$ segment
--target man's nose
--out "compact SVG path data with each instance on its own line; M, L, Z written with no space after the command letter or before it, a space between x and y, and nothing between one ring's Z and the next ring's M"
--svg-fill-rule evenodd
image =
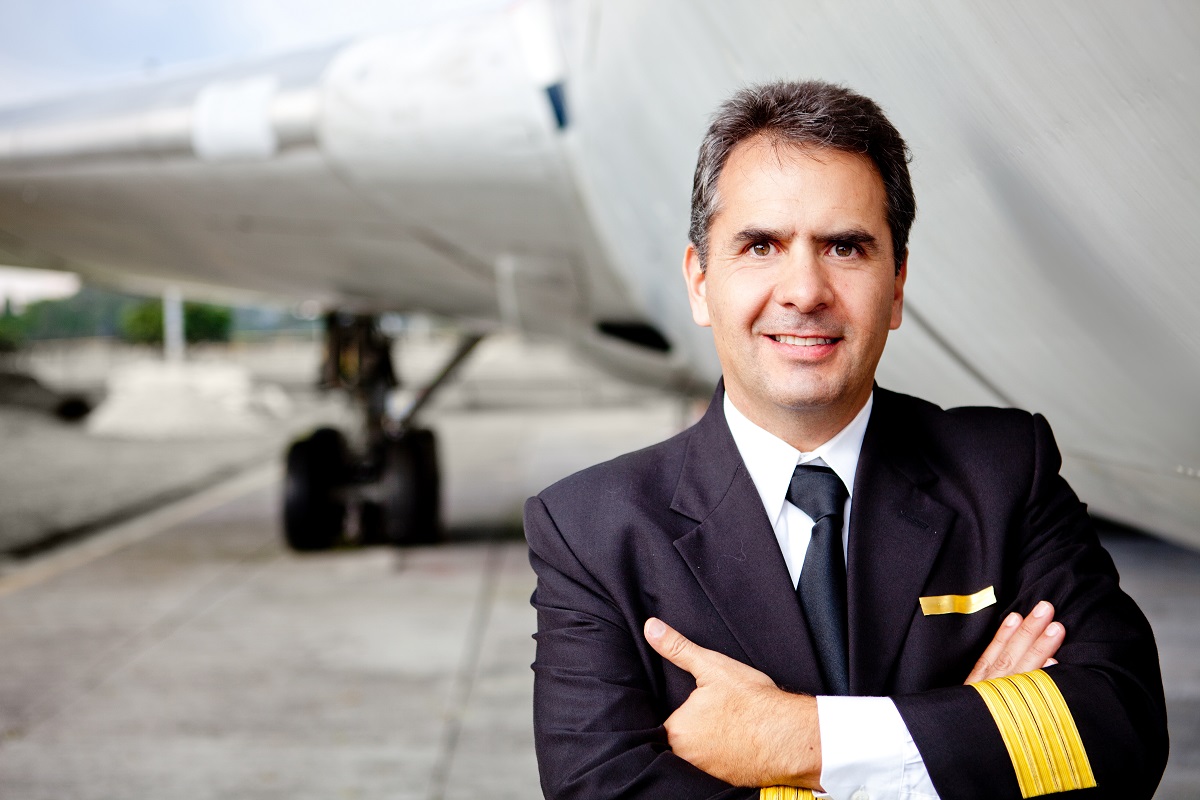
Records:
M793 306L802 313L808 313L833 304L834 295L830 273L827 265L823 263L819 255L809 252L793 252L781 264L776 283L776 299L780 304Z

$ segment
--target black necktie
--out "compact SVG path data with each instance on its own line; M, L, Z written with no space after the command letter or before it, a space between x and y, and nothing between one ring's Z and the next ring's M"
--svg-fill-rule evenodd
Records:
M797 593L814 640L817 654L827 684L834 695L849 695L846 574L842 543L842 521L848 492L839 477L829 467L813 465L798 465L794 471L786 498L813 519L814 524L797 588Z

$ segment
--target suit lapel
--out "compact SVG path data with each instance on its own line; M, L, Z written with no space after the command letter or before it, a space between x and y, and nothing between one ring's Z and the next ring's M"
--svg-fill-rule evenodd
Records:
M758 494L725 423L722 404L723 390L721 386L690 440L671 509L699 522L698 526L673 543L719 615L749 659L751 665L772 677L782 687L793 691L820 692L822 687L808 632L779 546Z
M895 401L889 392L877 388L872 414L864 440L855 482L850 525L848 561L848 596L851 692L859 696L886 693L891 675L918 606L918 598L944 541L957 515L926 492L938 478L917 454L919 447L903 438L912 421L891 417Z

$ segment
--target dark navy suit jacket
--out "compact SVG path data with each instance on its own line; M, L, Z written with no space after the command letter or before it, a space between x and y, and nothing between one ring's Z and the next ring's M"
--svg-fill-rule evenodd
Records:
M1028 613L1039 599L1052 601L1068 635L1049 674L1067 702L1095 773L1097 788L1077 791L1081 797L1151 797L1165 767L1167 743L1164 701L1155 643L1145 617L1119 587L1114 564L1099 544L1084 506L1058 474L1061 458L1045 419L1017 410L966 408L945 411L922 400L878 389L856 473L848 548L849 657L852 694L893 697L942 798L1020 797L1015 773L999 730L978 692L961 684L1009 611ZM724 798L757 797L757 790L733 788L672 755L662 723L695 688L693 677L660 658L642 638L645 619L658 616L695 642L762 670L786 691L825 693L800 607L770 522L725 423L721 387L700 423L667 441L577 473L528 500L524 514L531 562L538 576L534 724L543 790L548 798ZM972 594L991 585L999 602L974 613L925 616L918 606L920 596Z

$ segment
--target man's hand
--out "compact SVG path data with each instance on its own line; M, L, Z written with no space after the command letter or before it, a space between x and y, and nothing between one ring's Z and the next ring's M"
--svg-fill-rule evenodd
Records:
M967 678L963 683L970 684L993 678L1009 676L1049 666L1058 663L1053 657L1065 639L1065 630L1062 624L1053 622L1054 608L1048 601L1040 601L1029 615L1023 618L1018 612L1009 614Z
M752 787L786 785L818 789L821 769L820 738L815 698L783 692L763 672L695 644L656 618L648 619L644 631L647 641L661 656L696 677L697 687L685 702L665 722L669 742L675 754L712 775L734 785Z

